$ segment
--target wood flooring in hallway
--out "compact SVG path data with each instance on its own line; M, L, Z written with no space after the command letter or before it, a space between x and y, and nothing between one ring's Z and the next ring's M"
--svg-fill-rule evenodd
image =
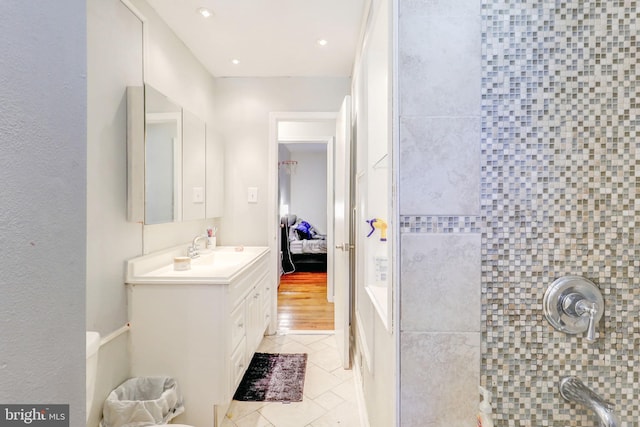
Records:
M327 272L296 272L281 276L278 291L278 330L313 330L324 331L334 330L334 304L327 301Z

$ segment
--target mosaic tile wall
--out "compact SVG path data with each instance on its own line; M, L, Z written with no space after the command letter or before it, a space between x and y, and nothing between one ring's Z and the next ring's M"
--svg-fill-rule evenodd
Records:
M594 425L594 419L584 409L563 401L557 390L559 380L566 375L576 375L605 398L616 404L616 411L625 426L640 426L640 283L640 227L640 202L635 203L640 179L640 134L640 73L637 69L640 22L637 1L532 1L482 0L482 67L481 216L400 216L400 233L482 233L482 343L481 382L494 392L495 423L499 426L523 426L584 427ZM582 275L594 281L602 290L605 301L605 314L598 326L600 338L592 345L579 336L570 336L554 330L543 317L542 300L546 288L557 278L569 274Z
M496 426L594 426L594 420L584 409L564 402L557 391L560 378L574 374L616 405L616 411L626 426L640 425L640 229L640 202L636 202L640 173L640 76L637 39L640 32L640 14L636 1L599 0L595 1L482 0L482 181L481 218L470 222L482 229L482 344L481 381L495 393ZM554 279L567 274L583 275L600 286L606 303L605 313L598 327L600 337L595 344L554 330L547 322L542 311L543 294ZM403 218L404 226L414 230L439 226L433 219ZM465 228L464 218L452 221Z

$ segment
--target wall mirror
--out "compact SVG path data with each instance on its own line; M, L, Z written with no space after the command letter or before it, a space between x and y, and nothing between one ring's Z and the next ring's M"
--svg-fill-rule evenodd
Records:
M208 157L206 123L194 113L187 110L148 84L143 87L128 87L128 217L129 221L142 222L147 225L203 219L207 216L207 207L205 203L208 193L206 186L206 173Z
M182 221L182 180L183 120L181 107L149 85L145 85L145 211L144 220L145 224L153 224Z

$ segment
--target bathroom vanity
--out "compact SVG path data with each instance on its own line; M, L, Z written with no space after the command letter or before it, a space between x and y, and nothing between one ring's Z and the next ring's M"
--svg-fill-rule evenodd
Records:
M173 260L175 256L184 255L185 247L180 247L130 260L127 265L127 277L131 339L132 376L168 375L176 379L184 398L185 412L174 421L196 426L214 427L216 418L221 419L271 319L271 304L275 287L268 273L269 248L264 247L248 247L244 248L220 247L191 261L191 268L186 271L174 271Z

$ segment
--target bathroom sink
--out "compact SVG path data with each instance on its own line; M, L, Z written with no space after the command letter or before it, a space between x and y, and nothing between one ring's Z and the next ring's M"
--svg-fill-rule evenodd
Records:
M234 247L233 250L229 250L229 248L221 247L208 252L203 252L199 257L192 260L191 263L192 268L230 267L236 265L245 263L256 257L256 253L251 248L237 252Z
M194 284L198 283L213 284L225 284L230 283L232 279L254 263L268 252L268 247L218 247L212 250L202 251L200 256L191 260L191 268L183 271L175 271L172 260L177 256L184 256L184 247L179 247L133 259L128 261L126 282L130 284L158 284L162 283L183 284Z

